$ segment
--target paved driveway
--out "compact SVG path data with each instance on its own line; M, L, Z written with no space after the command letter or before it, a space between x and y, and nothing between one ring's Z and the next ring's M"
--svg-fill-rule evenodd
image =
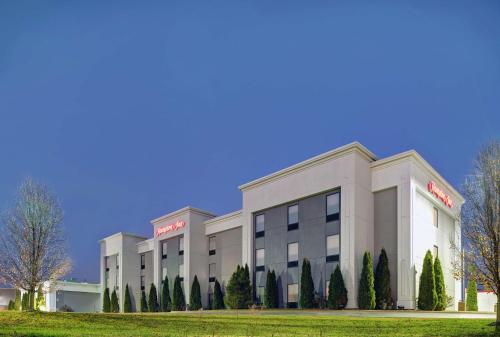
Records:
M495 319L496 315L495 313L478 312L457 312L453 311L441 312L432 312L409 310L373 310L369 311L365 310L343 310L339 311L331 310L297 310L291 309L289 310L284 309L280 310L229 310L215 311L211 310L203 311L203 314L229 314L233 315L237 314L242 315L289 315L312 316L338 316L361 317L385 317L389 318L393 317L398 318L449 318L482 319ZM189 312L188 313L198 314L201 312Z

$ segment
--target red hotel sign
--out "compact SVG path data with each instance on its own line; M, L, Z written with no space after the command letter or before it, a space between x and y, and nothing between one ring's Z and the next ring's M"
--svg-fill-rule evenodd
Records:
M453 202L449 195L448 195L442 190L432 181L430 181L427 186L428 187L428 191L443 202L444 204L450 208L454 207L453 206Z
M172 231L176 231L185 227L186 225L185 221L179 220L177 222L160 227L157 228L155 232L155 236L157 237L161 235L165 234Z

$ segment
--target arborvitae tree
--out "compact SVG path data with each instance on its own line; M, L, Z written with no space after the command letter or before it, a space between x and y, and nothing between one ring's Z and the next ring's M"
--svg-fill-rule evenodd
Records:
M214 290L214 295L212 303L212 309L216 310L220 310L225 308L224 302L224 298L220 284L217 279L216 281L215 279Z
M447 305L447 299L443 273L440 261L437 255L435 258L433 267L434 271L435 283L437 298L437 302L434 310L442 311L446 309Z
M184 311L186 306L184 293L182 289L181 281L179 276L176 276L176 277L174 281L173 296L172 301L172 310L177 311Z
M242 309L247 308L251 305L252 301L252 290L249 273L248 266L242 267L238 265L236 271L232 275L230 279L226 288L226 296L225 300L228 307L232 309Z
M201 298L201 294L200 285L196 275L195 274L193 281L191 289L190 296L189 310L194 311L200 310L202 307Z
M14 310L18 310L17 311L21 310L21 293L19 289L16 289L16 294L14 304Z
M225 301L227 306L232 309L236 309L243 308L241 304L242 300L239 298L241 297L240 290L240 281L242 273L240 265L237 265L236 271L232 275L227 285L226 290L226 294Z
M157 291L155 286L154 283L151 283L148 301L148 307L150 312L157 312L159 311L159 307Z
M115 313L119 313L120 311L119 303L117 295L116 290L114 289L111 296L111 312Z
M301 274L300 293L300 308L306 309L313 308L315 304L314 284L311 269L311 265L308 259L304 259L303 261Z
M279 308L279 287L275 271L273 269L272 275L273 273L273 278L275 286L275 294L274 299L275 303L274 304L274 308Z
M145 291L142 291L141 294L141 307L140 305L141 312L149 312L148 305L147 303Z
M37 310L41 310L42 307L45 307L45 297L43 292L42 285L40 285L37 290L37 295L35 303L35 309Z
M127 284L125 289L124 306L124 311L125 313L129 313L132 312L132 305L130 293L128 284Z
M278 290L275 271L274 273L274 269L273 271L268 271L266 280L266 284L264 298L264 303L267 308L277 308L278 306Z
M29 308L29 295L26 291L22 296L22 309L23 311L27 311Z
M103 306L102 311L106 313L112 312L111 311L111 303L109 291L109 288L106 288L103 294Z
M8 305L8 309L9 311L14 310L15 306L15 302L11 300L10 300Z
M358 306L360 309L371 310L375 308L375 297L374 282L373 265L371 255L369 252L365 252L363 258L363 264L362 271L359 284L358 295Z
M392 298L390 284L390 274L388 262L388 258L386 252L384 248L382 248L376 268L375 275L375 279L374 283L376 298L376 309L386 309L392 305Z
M168 312L170 311L172 306L170 294L169 289L169 284L168 277L166 274L163 284L161 298L161 311L164 312Z
M424 257L422 272L420 276L419 290L418 299L418 308L421 310L434 310L436 306L437 302L437 297L433 264L432 254L429 249Z
M329 309L342 309L346 307L348 300L347 296L347 292L339 265L337 265L334 271L331 275L330 279L329 288L328 299L327 304Z
M466 310L469 311L478 311L477 298L477 290L476 279L472 278L468 280L467 292L466 297Z
M253 293L250 275L249 268L247 264L246 263L243 272L243 280L242 285L241 285L243 290L244 300L246 307L249 307L253 302Z

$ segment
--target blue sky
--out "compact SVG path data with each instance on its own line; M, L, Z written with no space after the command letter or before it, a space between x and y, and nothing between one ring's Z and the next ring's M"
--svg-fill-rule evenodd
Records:
M500 2L496 1L234 1L164 1L160 2L118 1L1 1L0 12L0 210L10 206L17 186L27 174L49 185L61 199L66 213L65 223L75 268L70 276L98 281L98 239L122 230L152 237L151 219L189 204L221 214L238 209L242 203L238 185L357 139L380 157L415 148L452 184L459 188L481 144L500 136Z

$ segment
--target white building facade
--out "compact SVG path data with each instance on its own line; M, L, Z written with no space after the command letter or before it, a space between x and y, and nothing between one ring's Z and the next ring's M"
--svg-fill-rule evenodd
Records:
M160 293L163 280L167 275L172 292L174 278L180 275L187 300L195 274L200 282L203 306L209 307L215 279L219 281L224 288L237 265L247 264L252 272L255 301L260 303L264 290L266 272L272 270L276 272L279 284L280 307L296 307L299 297L301 264L304 258L310 259L317 297L321 301L326 299L330 275L336 265L340 266L348 292L348 308L356 308L358 287L364 251L371 252L376 264L381 249L385 248L389 258L392 291L395 305L409 309L415 308L418 295L418 279L425 253L428 249L440 257L445 277L447 294L454 298L455 306L462 297L462 283L452 277L451 268L453 256L450 246L452 242L460 244L460 210L463 200L459 193L414 150L380 159L362 145L354 142L240 186L243 201L241 210L220 216L192 207L187 207L151 221L154 236L149 239L125 233L114 234L100 241L101 251L101 287L116 290L122 309L125 286L129 286L134 306L138 310L142 290L147 294L153 282Z

